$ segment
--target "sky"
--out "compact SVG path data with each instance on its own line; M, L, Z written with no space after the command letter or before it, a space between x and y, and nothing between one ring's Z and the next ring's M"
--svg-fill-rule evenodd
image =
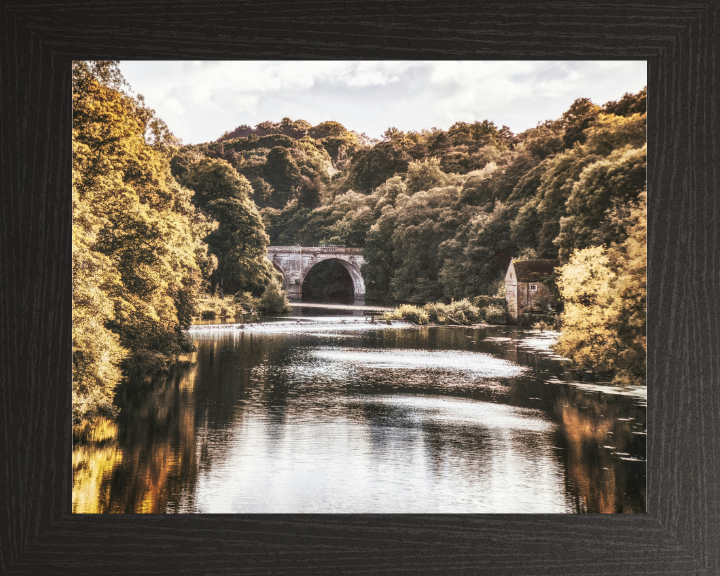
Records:
M403 131L437 128L445 130L458 121L468 122L490 120L499 127L506 125L516 134L543 121L559 118L576 98L587 97L597 104L620 98L625 92L637 92L647 84L646 61L121 61L120 68L135 94L143 94L146 102L186 145L217 140L223 133L243 124L254 126L265 120L277 122L286 117L305 120L314 125L329 120L340 122L348 129L378 139L391 125Z

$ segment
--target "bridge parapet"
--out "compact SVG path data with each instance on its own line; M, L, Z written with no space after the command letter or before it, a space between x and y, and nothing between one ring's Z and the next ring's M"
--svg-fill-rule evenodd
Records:
M311 247L293 246L268 246L267 250L269 255L270 254L293 253L322 254L332 253L354 255L363 255L363 249L340 246L326 245L328 246L315 246Z

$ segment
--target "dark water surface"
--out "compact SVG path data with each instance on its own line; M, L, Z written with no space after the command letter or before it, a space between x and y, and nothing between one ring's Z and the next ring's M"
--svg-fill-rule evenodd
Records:
M598 382L594 374L572 372L548 349L555 335L510 327L461 328L370 325L360 316L331 317L306 315L234 331L200 326L191 334L199 350L169 378L152 384L120 386L116 402L121 409L117 422L100 422L74 449L74 512L233 513L258 512L276 513L319 512L381 513L408 512L479 513L645 512L646 407L644 389L617 389Z

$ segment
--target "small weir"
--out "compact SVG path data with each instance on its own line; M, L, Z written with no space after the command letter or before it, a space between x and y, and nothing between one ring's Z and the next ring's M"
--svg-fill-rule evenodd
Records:
M241 332L258 332L267 333L321 331L359 330L411 327L415 325L408 322L392 320L390 324L386 321L370 317L366 318L348 316L346 317L319 317L315 318L297 317L287 317L279 321L269 321L247 324L234 323L230 324L213 324L193 325L188 329L188 333Z

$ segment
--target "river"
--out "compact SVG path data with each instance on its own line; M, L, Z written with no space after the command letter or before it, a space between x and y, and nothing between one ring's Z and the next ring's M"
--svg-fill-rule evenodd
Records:
M190 329L198 350L161 382L122 384L117 391L118 419L98 422L73 445L73 512L230 513L634 513L645 512L646 388L616 388L592 373L575 371L549 349L557 334L503 326L471 327L419 327L403 324L367 323L361 312L302 310L285 317L240 329L205 325Z

